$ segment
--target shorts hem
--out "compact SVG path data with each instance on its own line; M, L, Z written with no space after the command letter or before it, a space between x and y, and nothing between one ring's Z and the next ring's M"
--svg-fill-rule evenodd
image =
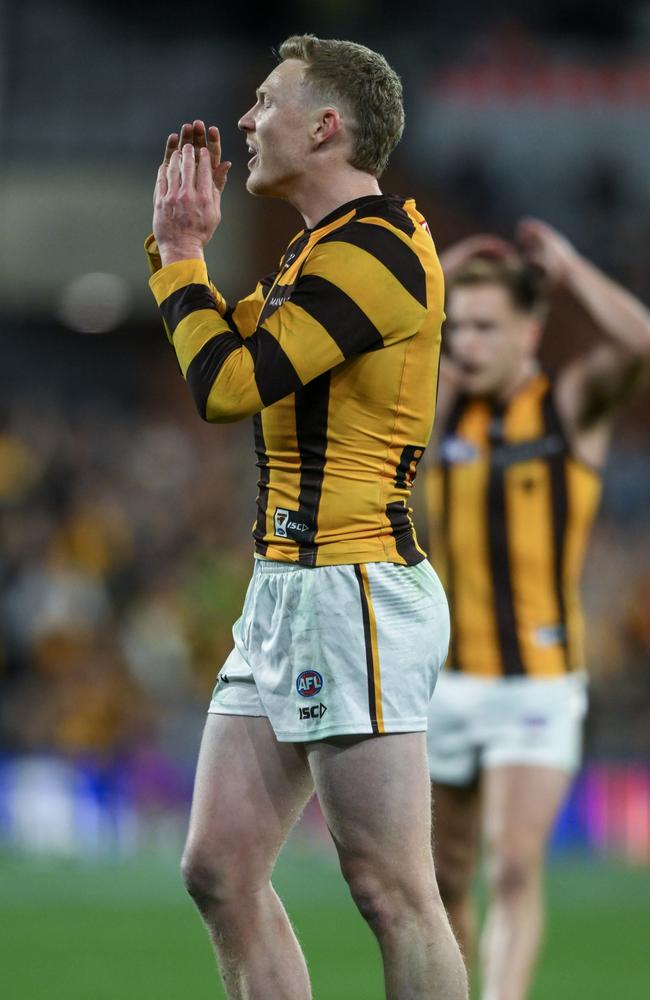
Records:
M427 724L426 717L413 720L399 720L392 722L384 722L382 733L375 732L370 724L364 726L352 723L346 723L327 727L313 733L307 733L303 730L299 732L281 730L279 731L274 730L277 740L281 742L313 742L336 736L378 736L412 732L426 732Z
M484 770L507 766L541 767L555 769L572 774L580 769L581 761L555 757L511 752L513 753L503 752L481 762L479 769Z
M237 716L244 716L268 718L267 713L262 710L255 710L242 706L226 707L220 704L211 704L208 706L207 714L219 714Z

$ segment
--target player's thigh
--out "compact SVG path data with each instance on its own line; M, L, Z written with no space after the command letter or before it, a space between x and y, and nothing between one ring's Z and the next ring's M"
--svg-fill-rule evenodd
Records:
M320 803L338 851L345 876L372 871L387 880L410 876L416 871L428 878L433 869L430 845L430 786L427 762L425 732L413 732L372 737L330 740L312 744L308 748L309 762Z
M467 785L454 785L432 782L432 810L433 848L436 873L443 897L462 896L469 892L478 861L481 833L481 797L479 780L475 779Z
M483 774L483 831L488 867L488 877L493 881L515 882L526 878L526 872L541 865L545 848L554 824L571 784L572 774L568 771L553 767L522 765L505 765L486 768Z
M303 747L277 741L268 719L261 717L209 714L206 722L198 761L188 834L183 867L211 871L226 862L233 864L238 860L245 864L250 876L255 872L262 877L271 870L276 856L293 824L298 817L313 787Z

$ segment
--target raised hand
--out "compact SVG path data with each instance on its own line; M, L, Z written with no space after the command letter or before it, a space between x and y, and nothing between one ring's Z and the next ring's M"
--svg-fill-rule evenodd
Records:
M518 242L526 259L541 268L553 283L559 283L566 280L569 271L579 257L578 253L569 241L552 227L541 221L533 218L527 218L520 221L517 227L516 236Z
M191 125L183 125L180 135L172 133L167 140L163 162L159 167L154 196L153 228L163 264L183 259L202 258L204 246L208 243L221 220L221 198L231 163L221 161L220 131L213 126L206 130L203 122L197 120Z
M440 261L446 278L451 279L465 264L469 260L474 257L508 257L516 255L517 251L512 244L495 235L489 234L479 234L459 241L440 253Z

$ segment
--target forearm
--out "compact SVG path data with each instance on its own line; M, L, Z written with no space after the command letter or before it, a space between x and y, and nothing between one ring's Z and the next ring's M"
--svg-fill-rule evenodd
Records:
M261 409L262 404L255 384L253 360L242 339L221 314L208 281L204 262L196 259L175 262L156 271L150 280L150 286L159 307L164 324L176 354L181 371L189 387L200 415L208 421L225 422L237 420Z
M566 268L563 277L565 286L583 306L603 333L618 345L641 359L650 359L650 312L637 298L583 257L577 254Z

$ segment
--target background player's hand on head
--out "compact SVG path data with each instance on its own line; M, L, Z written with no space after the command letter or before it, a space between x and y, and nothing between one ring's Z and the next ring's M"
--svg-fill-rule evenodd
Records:
M221 161L220 131L213 126L206 130L204 122L198 121L183 125L180 134L172 133L167 140L163 162L159 167L154 194L153 229L164 265L177 260L201 257L203 248L208 243L221 220L221 198L231 163Z
M532 218L525 218L520 221L516 230L516 237L525 258L542 269L548 277L555 283L563 282L569 269L578 257L577 251L566 238L550 226L540 220Z
M457 242L440 254L440 260L446 279L453 278L458 271L472 258L481 256L494 258L515 256L517 251L513 244L493 234L478 234Z

